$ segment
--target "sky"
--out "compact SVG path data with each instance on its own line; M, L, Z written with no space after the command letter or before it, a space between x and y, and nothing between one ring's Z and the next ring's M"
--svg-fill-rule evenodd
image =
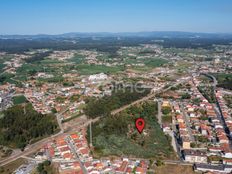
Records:
M232 0L0 0L0 34L58 34L72 32L129 32L152 31L177 31L219 33L232 33Z

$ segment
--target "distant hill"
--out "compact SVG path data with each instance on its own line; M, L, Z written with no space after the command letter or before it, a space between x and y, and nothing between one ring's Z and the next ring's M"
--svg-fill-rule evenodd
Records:
M122 32L118 33L102 32L91 33L73 32L55 35L42 34L34 35L0 35L0 39L34 39L51 38L49 39L56 38L76 38L95 37L148 37L167 38L218 38L225 39L232 38L232 33L199 33L189 32L169 31L153 31L149 32Z
M214 33L202 33L180 32L137 32L131 33L127 32L121 33L108 33L104 32L98 33L84 33L74 32L72 33L66 33L58 35L48 35L44 34L34 35L0 35L0 51L5 51L11 53L22 53L31 49L40 49L47 48L55 50L86 49L94 49L100 51L107 52L113 55L116 55L117 51L120 47L127 46L137 46L141 44L151 44L158 43L164 47L189 48L200 48L211 49L215 45L232 45L232 34Z

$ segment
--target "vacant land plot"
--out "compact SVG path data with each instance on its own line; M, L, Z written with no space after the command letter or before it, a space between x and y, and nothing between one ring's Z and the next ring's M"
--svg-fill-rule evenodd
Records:
M165 165L158 167L155 168L155 174L196 174L196 172L194 172L192 167L190 166L186 166L176 165L169 164Z
M27 100L25 96L23 95L19 95L21 96L17 96L13 97L13 102L15 105L20 104L27 102Z
M121 66L110 66L112 67L101 65L87 65L81 64L83 65L77 65L76 68L77 72L82 75L87 75L99 73L116 73L120 71L122 71L125 69Z
M0 173L3 174L11 174L19 167L23 164L26 163L26 160L25 160L21 158L19 159L18 159L2 167L0 167Z
M118 115L112 116L107 116L100 121L102 122L95 123L93 126L93 144L95 148L94 155L99 157L112 155L113 156L122 156L126 155L130 157L150 158L155 159L176 158L172 148L170 144L170 138L164 135L156 119L157 108L157 104L153 102L149 102L137 106L133 106L124 112L119 113ZM143 133L139 134L135 127L135 121L137 117L141 117L145 119L146 125Z

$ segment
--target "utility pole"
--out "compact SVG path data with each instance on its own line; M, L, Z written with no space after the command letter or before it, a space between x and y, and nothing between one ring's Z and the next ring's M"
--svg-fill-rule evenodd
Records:
M24 114L26 114L26 107L25 103L23 104L24 110Z

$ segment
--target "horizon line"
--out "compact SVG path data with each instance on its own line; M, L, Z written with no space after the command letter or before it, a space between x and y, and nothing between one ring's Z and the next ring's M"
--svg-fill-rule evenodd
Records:
M49 35L51 36L69 34L105 34L123 34L128 33L126 34L140 33L144 33L161 32L169 32L184 33L201 34L232 34L232 32L202 32L196 31L198 32L190 31L181 31L163 30L157 31L153 30L155 31L126 31L118 32L102 31L98 31L94 32L94 31L89 32L79 31L73 31L60 33L54 34L43 33L27 34L0 34L0 36L28 36L45 35Z

